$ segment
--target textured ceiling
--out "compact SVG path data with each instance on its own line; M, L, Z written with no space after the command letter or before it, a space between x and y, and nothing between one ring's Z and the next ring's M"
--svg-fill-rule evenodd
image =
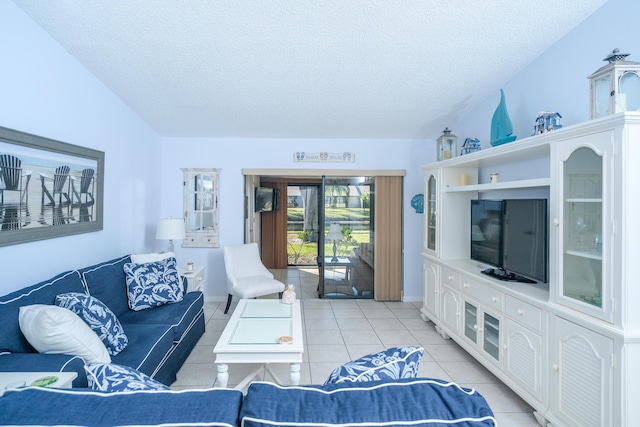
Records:
M162 136L301 138L430 138L491 95L545 50L601 6L607 0L337 0L331 1L307 0L13 0L24 11Z

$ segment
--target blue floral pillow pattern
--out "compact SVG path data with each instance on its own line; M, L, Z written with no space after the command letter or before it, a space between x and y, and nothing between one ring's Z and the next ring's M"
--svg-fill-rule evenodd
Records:
M135 311L138 311L159 306L164 304L181 301L183 297L183 287L181 286L176 264L176 259L172 257L160 261L141 264L128 263L124 265L124 270L126 274L126 279L128 302L130 308Z
M89 388L100 391L115 392L145 390L169 390L169 387L130 367L115 364L99 363L90 363L85 366Z
M70 310L79 316L98 336L105 346L109 354L113 356L122 351L128 344L128 339L121 324L115 315L106 305L96 298L82 293L66 293L57 295L55 301L56 305Z
M407 346L409 347L392 347L378 353L370 354L347 363L335 369L331 374L325 384L346 382L361 382L385 380L391 380L407 378L416 378L419 366L424 350L422 347Z

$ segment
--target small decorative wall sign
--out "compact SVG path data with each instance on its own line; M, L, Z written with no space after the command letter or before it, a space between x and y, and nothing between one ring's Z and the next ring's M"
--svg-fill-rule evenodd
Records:
M325 152L315 153L311 153L300 151L293 154L294 162L311 162L334 163L351 163L355 162L355 154L350 152L334 153Z

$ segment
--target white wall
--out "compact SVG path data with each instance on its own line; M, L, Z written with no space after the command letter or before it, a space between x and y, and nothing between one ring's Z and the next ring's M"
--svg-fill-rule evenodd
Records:
M404 193L404 278L406 299L420 299L422 295L422 271L420 253L422 242L423 216L415 213L409 204L412 196L423 191L420 165L434 161L435 141L217 140L189 139L168 139L162 140L118 99L11 2L0 2L0 126L6 127L104 151L106 158L104 231L0 248L0 294L50 277L63 270L80 267L126 253L163 249L165 243L154 240L155 226L159 217L180 216L182 210L181 167L221 167L221 244L240 243L243 238L243 185L242 168L311 168L315 165L292 163L294 151L353 151L356 155L356 164L338 165L334 168L389 169L406 169ZM588 120L588 75L604 64L601 60L615 47L632 54L628 59L640 61L639 32L640 1L610 0L603 7L541 56L529 67L509 82L503 84L510 114L519 138L531 135L536 114L543 109L561 112L565 126ZM206 293L210 297L224 296L224 273L220 249L184 249L177 245L179 261L205 263L208 269ZM499 99L499 85L492 97L457 123L449 125L459 137L478 136L488 148L491 118ZM429 133L439 134L440 128Z
M51 277L63 271L82 267L128 253L147 250L154 244L155 223L158 217L159 197L159 137L121 101L19 9L12 2L2 1L0 8L0 126L99 150L105 151L105 210L103 231L22 244L0 247L0 295ZM40 185L37 180L32 180L30 185Z
M242 169L259 168L318 169L406 169L404 184L404 281L405 299L422 300L422 271L420 253L422 246L423 216L416 213L410 206L411 196L422 192L423 179L419 165L433 160L435 149L423 141L397 140L328 140L230 139L164 138L162 145L162 213L166 216L180 214L182 207L182 177L181 168L188 167L220 168L220 212L221 246L244 243L244 180ZM183 248L176 245L176 252L179 263L192 262L207 266L205 295L209 298L219 299L226 297L226 281L221 248ZM351 152L355 154L355 163L336 164L294 163L293 154L298 151L315 152Z
M563 126L573 125L589 120L589 85L588 76L608 62L602 60L615 48L630 55L626 60L640 62L640 26L638 22L640 15L640 2L629 0L609 0L606 4L546 51L524 70L510 81L500 86L504 89L508 111L514 126L514 134L521 139L532 135L535 119L540 111L553 111L561 113ZM491 120L500 99L499 85L494 94L477 108L451 127L457 135L474 136L480 138L484 148L489 148Z

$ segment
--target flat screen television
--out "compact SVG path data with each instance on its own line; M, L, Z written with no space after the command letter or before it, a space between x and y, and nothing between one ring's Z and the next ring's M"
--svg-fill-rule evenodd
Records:
M263 212L278 211L278 190L274 188L266 187L257 187L255 190L255 212Z
M503 234L504 248L502 268L508 272L522 275L546 283L548 279L548 232L547 199L514 199L505 201L505 207L503 221Z
M548 282L548 232L547 199L509 199L507 200L471 200L471 259L496 267L486 269L481 272L501 280L535 283L537 281Z
M500 267L502 263L503 255L503 218L504 204L502 200L483 200L471 200L471 259L479 261L493 266Z

